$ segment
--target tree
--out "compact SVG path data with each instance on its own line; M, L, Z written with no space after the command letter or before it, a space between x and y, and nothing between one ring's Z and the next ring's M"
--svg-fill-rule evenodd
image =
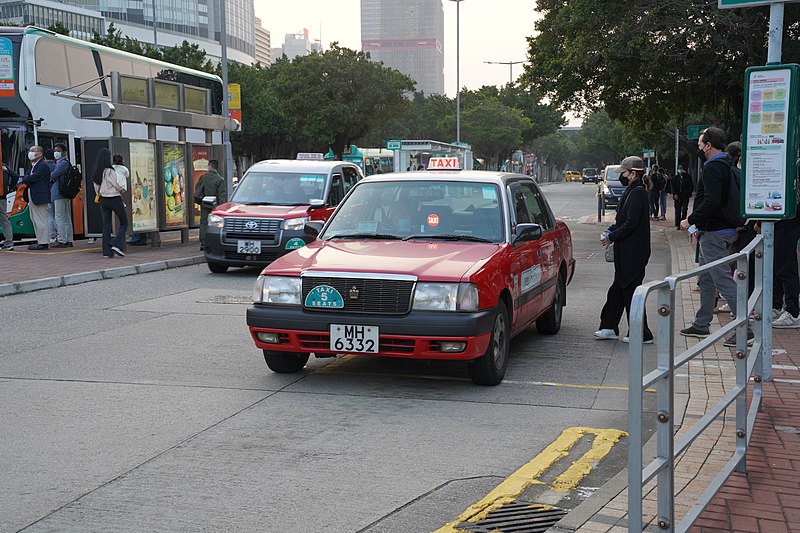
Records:
M64 25L59 21L52 25L48 26L48 30L61 35L69 36L70 30Z
M402 115L410 105L406 95L414 89L414 83L410 78L396 70L384 67L381 63L371 62L364 53L340 47L335 42L328 51L298 57L281 65L272 85L285 113L304 136L316 140L322 148L330 145L337 157L341 157L345 148L366 136L371 128L385 126L392 118Z
M604 107L611 117L649 131L685 123L689 115L705 116L707 122L730 128L735 135L740 131L744 70L747 66L765 64L769 8L718 9L716 0L671 0L633 0L629 2L597 2L593 0L539 0L537 10L543 17L535 24L536 36L529 38L529 62L522 77L523 84L538 89L561 108L582 113ZM797 62L800 58L800 7L786 3L783 62Z

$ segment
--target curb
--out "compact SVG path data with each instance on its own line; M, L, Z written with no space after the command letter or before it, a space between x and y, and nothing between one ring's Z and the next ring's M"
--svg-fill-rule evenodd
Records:
M106 279L114 279L128 276L206 263L203 255L187 257L118 267L96 271L90 271L40 279L0 284L0 298L11 295L81 284Z

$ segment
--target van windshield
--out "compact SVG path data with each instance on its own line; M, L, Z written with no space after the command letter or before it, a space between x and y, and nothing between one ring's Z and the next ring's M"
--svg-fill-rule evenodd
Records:
M263 172L249 172L241 179L230 201L245 204L276 205L309 205L312 199L323 199L326 175L322 174Z

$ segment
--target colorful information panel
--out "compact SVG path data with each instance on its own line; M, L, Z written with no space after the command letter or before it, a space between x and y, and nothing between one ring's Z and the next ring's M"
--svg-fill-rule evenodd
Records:
M765 67L752 67L747 69L745 82L746 96L744 115L743 152L742 165L744 180L742 191L742 211L747 219L793 218L795 209L797 168L795 162L797 155L797 141L796 120L798 65L777 65Z
M11 97L15 96L15 88L14 83L15 81L14 72L13 51L11 39L6 38L0 38L0 97Z
M176 143L162 143L162 155L163 159L162 174L164 182L164 191L165 213L164 224L165 228L175 228L187 225L187 207L185 195L186 184L185 177L186 168L185 159L185 145Z
M205 145L193 145L191 148L191 154L193 185L193 191L195 191L199 177L208 172L208 163L212 156L212 147ZM200 206L192 201L192 226L199 226L200 222Z
M158 217L156 197L157 192L155 170L156 165L155 146L153 142L130 141L130 165L132 196L131 202L132 228L134 232L158 231Z

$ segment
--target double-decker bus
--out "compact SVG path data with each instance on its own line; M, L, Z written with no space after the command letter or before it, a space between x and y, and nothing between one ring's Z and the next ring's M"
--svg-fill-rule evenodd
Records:
M35 27L0 27L0 137L2 162L22 176L28 164L26 154L30 146L41 145L47 153L57 142L68 146L70 162L82 169L86 184L86 175L94 161L83 161L82 154L83 141L90 139L111 139L113 125L108 121L76 118L71 110L76 101L111 102L111 72L118 72L123 75L163 80L208 90L212 115L221 115L223 91L220 77L61 35ZM8 197L8 210L16 237L34 234L27 207L19 194ZM150 125L156 128L155 138L165 141L208 142L205 132L187 129L185 139L179 139L176 127ZM73 223L76 236L84 233L84 201L86 194L85 188L73 202ZM122 136L131 140L153 138L152 131L148 132L148 125L125 122ZM214 133L214 143L220 143L219 133Z

